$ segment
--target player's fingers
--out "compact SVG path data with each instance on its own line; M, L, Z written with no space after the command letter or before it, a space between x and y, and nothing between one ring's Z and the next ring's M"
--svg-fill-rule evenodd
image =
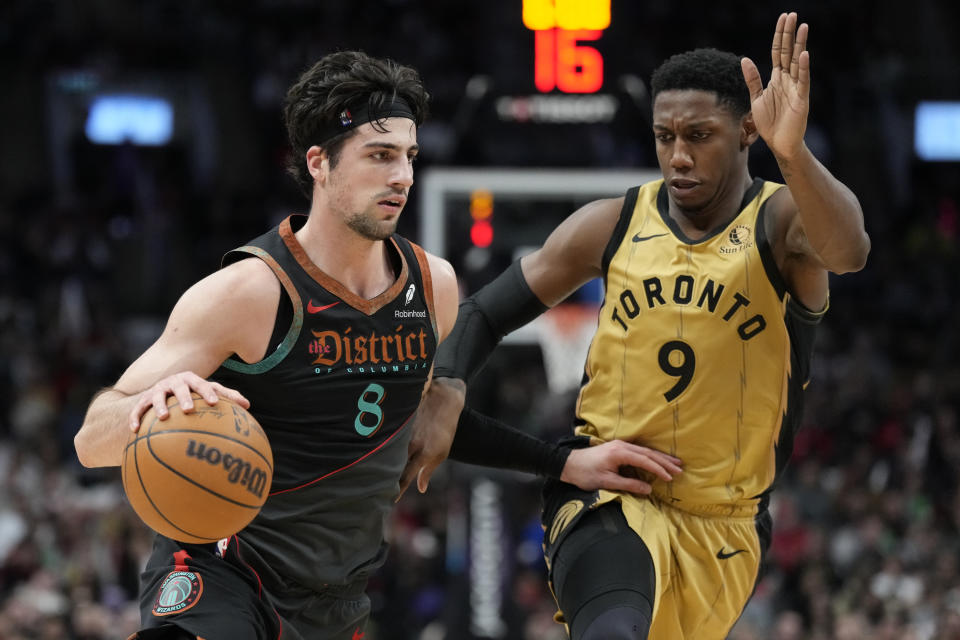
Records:
M430 473L426 472L426 467L420 467L416 475L416 481L417 489L421 495L425 493L429 485Z
M167 397L170 392L169 388L155 387L153 391L149 392L150 404L154 410L158 418L162 420L166 419L169 415L169 410L167 406Z
M421 443L415 438L410 441L408 448L408 459L401 474L399 481L399 492L397 498L398 501L409 487L418 471L423 465L423 448Z
M806 98L809 96L810 86L810 55L808 51L804 51L800 55L799 59L798 92L801 97Z
M797 30L797 45L799 49L798 54L807 50L807 46L809 35L809 27L808 23L801 23Z
M648 457L647 460L650 465L663 470L663 472L670 477L665 479L672 479L673 476L682 473L683 468L666 460ZM663 477L663 475L658 472L657 473Z
M133 408L129 416L129 424L131 431L136 432L139 430L142 416L146 412L152 401L148 396L141 395L139 400Z
M194 401L192 395L192 391L191 387L185 384L172 385L171 393L176 397L181 410L185 413L191 413L194 409Z
M630 445L635 448L636 452L651 456L671 463L675 465L682 465L683 463L682 459L662 451L640 445Z
M406 464L401 474L399 482L399 492L397 498L398 501L409 487L419 465L412 458Z
M771 50L772 69L778 69L781 65L781 50L787 14L783 12L779 17L777 22Z
M755 100L761 96L763 91L763 86L759 71L755 63L749 58L745 57L741 59L741 68L743 76L749 92L751 101Z
M605 447L614 447L625 451L629 451L646 454L647 453L653 453L665 456L680 463L680 459L655 449L639 444L622 440L613 440L596 446L596 448L599 449Z
M630 453L620 464L641 469L649 472L667 481L673 480L673 474L663 465L656 459L648 455L642 454Z
M808 26L805 22L798 27L796 39L794 44L791 59L790 73L793 79L798 79L799 69L799 62L801 54L805 49L808 30Z
M196 393L210 405L215 405L219 399L215 387L216 383L211 382L189 370L175 376L170 388L177 397L182 409L192 411L193 405L192 393ZM222 385L217 385L224 389Z
M445 457L430 455L425 455L419 471L417 475L417 485L420 493L425 493L428 487L431 478L433 474Z
M226 387L219 383L211 383L210 395L206 392L201 393L209 404L214 405L218 400L218 396L225 398L247 409L251 406L249 400L238 391L234 389Z
M631 452L632 454L652 458L665 467L679 473L681 472L683 463L681 459L665 452L640 445L619 441L613 442L619 442L623 450Z
M623 491L635 494L647 495L651 493L652 489L650 484L639 479L618 474L612 473L604 476L600 485L609 490L616 490Z
M216 405L222 397L235 402L235 394L231 394L231 390L217 383L203 381L203 383L192 387L192 390L200 395L203 400L210 406Z
M785 21L780 50L780 67L785 71L789 71L793 48L797 17L796 12L790 12L787 16Z
M683 470L681 460L670 455L656 450L647 450L645 453L648 457L656 461L672 473L681 473Z

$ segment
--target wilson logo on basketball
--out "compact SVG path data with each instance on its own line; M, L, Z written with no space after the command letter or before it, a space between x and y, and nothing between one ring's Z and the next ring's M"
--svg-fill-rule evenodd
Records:
M186 451L187 456L202 460L214 466L222 466L227 472L227 480L232 484L239 484L246 488L248 492L258 497L262 497L268 478L266 471L261 468L254 468L250 462L229 454L224 454L217 448L208 446L191 439L188 443Z

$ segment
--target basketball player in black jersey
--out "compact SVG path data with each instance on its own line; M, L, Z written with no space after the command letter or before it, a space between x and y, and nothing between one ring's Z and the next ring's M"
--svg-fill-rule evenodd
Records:
M323 57L288 90L285 117L293 153L291 171L312 203L308 216L292 215L275 228L224 256L222 268L192 286L174 306L162 335L123 374L116 384L94 396L75 442L79 460L86 466L120 465L125 442L149 407L167 419L166 397L175 395L186 413L194 409L193 390L212 405L220 395L248 408L268 434L276 463L271 494L258 517L240 533L213 545L189 545L158 536L141 583L142 640L317 640L362 639L371 604L364 591L368 576L385 560L384 521L395 500L413 432L425 429L414 417L426 387L425 402L442 410L449 391L428 385L435 349L454 324L459 296L452 266L393 232L413 181L412 163L418 152L417 128L425 115L427 96L415 70L357 52L340 52ZM644 464L628 445L602 450L601 459L563 455L556 473L585 464L573 477L615 477L618 463ZM432 443L417 439L413 449L430 452ZM456 420L457 402L445 420Z
M855 271L864 266L870 245L857 197L818 162L803 142L809 106L810 58L806 50L808 27L793 13L779 16L773 40L771 78L765 88L753 61L713 49L691 51L668 59L652 76L653 132L663 179L630 189L624 197L589 203L564 221L539 248L462 303L454 331L438 354L433 385L459 391L503 335L563 300L590 279L603 277L605 295L576 407L575 436L554 455L562 457L565 447L591 448L621 438L679 458L662 463L667 479L640 472L651 483L645 492L583 491L566 482L548 481L544 490L545 555L561 618L574 640L725 639L753 591L770 537L769 494L790 453L809 373L813 333L828 304L828 274ZM544 454L534 446L510 447L502 443L527 439L468 408L461 413L449 457L479 464L542 472ZM750 177L747 151L758 136L764 139L780 166L786 186ZM420 457L409 464L403 479L423 485L440 459ZM455 430L441 418L434 426L434 442Z
M340 52L323 57L289 89L284 114L294 155L292 172L312 202L309 215L291 215L277 227L225 256L222 268L192 286L176 304L159 339L128 368L114 386L94 397L74 444L85 466L119 465L124 442L149 406L166 418L166 396L175 395L183 408L192 408L191 390L212 404L220 395L249 408L269 435L276 467L271 495L261 513L244 531L215 545L188 545L158 536L141 584L142 638L230 640L362 638L370 604L363 591L368 577L384 560L383 522L396 498L398 478L407 456L410 425L430 375L435 347L451 329L457 312L458 288L452 267L394 232L412 184L418 125L423 121L428 97L415 70L357 52Z

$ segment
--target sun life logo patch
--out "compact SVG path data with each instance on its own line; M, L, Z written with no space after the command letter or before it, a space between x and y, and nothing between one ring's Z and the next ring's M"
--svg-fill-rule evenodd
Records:
M720 252L724 254L729 254L736 253L753 246L752 231L750 227L745 225L737 225L730 230L727 237L727 243L720 248Z
M191 571L175 570L168 574L161 585L152 613L156 616L165 616L179 613L188 610L196 604L202 594L203 584L200 575Z

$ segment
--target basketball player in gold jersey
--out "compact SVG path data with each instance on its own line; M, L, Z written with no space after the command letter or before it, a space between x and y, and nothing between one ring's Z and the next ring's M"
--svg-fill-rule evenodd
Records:
M470 410L462 412L450 456L470 462L535 470L556 478L545 485L544 548L561 619L574 639L723 639L738 619L757 582L762 556L770 542L769 491L789 457L808 375L813 333L828 305L828 274L855 271L864 266L870 245L857 197L818 162L804 143L809 102L810 58L806 48L808 29L793 13L779 16L772 46L773 73L765 88L752 60L706 48L670 57L652 76L653 132L663 179L631 189L621 198L591 202L562 223L540 247L462 304L455 330L438 355L435 371L452 388L462 387L502 335L563 300L591 278L604 278L605 296L576 408L575 437L559 448L561 460L549 468L517 460L509 447L484 445L515 437L486 435L503 428ZM657 473L637 472L651 486L648 493L576 489L579 479L563 477L562 453L619 439L673 456ZM750 177L747 151L760 135L775 155L786 186ZM423 485L437 461L423 457L410 460Z

